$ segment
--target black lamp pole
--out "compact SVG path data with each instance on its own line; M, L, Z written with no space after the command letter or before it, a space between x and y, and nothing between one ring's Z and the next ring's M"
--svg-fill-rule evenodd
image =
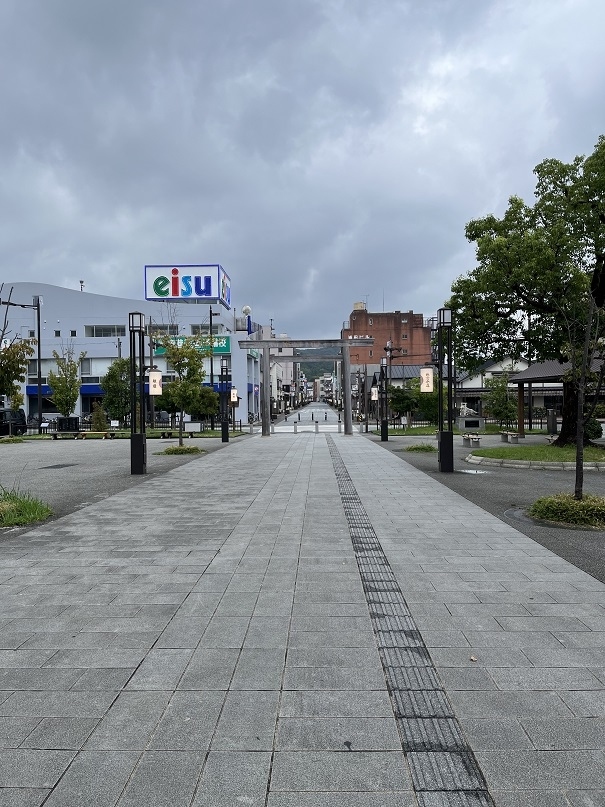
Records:
M385 365L386 359L382 359L380 367L380 383L379 387L380 397L381 434L381 441L384 442L388 441L388 426L387 403L387 395L385 371Z
M227 390L228 378L228 371L227 358L222 356L221 361L221 390L220 394L221 406L221 436L222 442L229 442L228 400L228 394Z
M129 316L130 361L131 403L131 474L146 474L145 391L145 347L144 343L145 329L145 315L139 312L131 312ZM137 422L137 396L139 405L139 417Z
M453 457L453 417L452 384L452 311L442 307L438 312L438 326L437 330L438 346L438 398L439 420L438 443L438 458L439 470L443 472L453 472L454 468ZM443 382L444 354L447 350L447 429L444 428L444 407Z
M212 391L214 392L214 368L213 357L214 349L213 326L213 310L211 305L209 311L210 346L210 386ZM210 421L211 419L210 425L212 431L215 427L214 416L214 412L211 410Z

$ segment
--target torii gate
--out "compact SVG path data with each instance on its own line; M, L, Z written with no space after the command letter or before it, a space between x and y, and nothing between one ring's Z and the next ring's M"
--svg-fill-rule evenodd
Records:
M345 435L352 435L352 416L350 374L350 346L371 346L375 343L372 337L351 339L305 340L281 339L259 340L238 340L239 347L243 349L250 349L263 348L263 388L261 402L261 414L262 436L270 436L270 391L269 382L270 354L271 348L301 348L321 350L332 349L331 355L319 354L309 357L305 356L303 361L323 361L327 359L334 360L334 348L340 349L342 357L344 385L344 405L343 414ZM301 357L291 356L293 360Z

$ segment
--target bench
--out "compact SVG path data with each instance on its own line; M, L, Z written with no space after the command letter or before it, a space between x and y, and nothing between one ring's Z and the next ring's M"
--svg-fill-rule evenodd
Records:
M518 433L510 432L500 432L502 442L514 443L518 443L519 435Z
M481 439L480 435L476 434L463 434L462 437L463 441L463 445L465 446L472 447L470 446L480 447L480 443Z
M88 436L101 436L102 439L114 439L116 433L112 431L101 432L93 431L85 431L71 432L65 431L67 432L53 432L52 435L53 440L67 438L84 440Z
M160 436L162 440L163 439L171 439L173 434L172 431L162 431Z
M547 440L548 444L551 444L558 439L558 435L554 434L556 435L547 435L545 439Z

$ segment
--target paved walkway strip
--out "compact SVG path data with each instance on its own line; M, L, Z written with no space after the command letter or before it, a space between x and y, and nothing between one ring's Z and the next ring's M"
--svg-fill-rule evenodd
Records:
M366 598L402 744L411 772L413 786L421 805L439 805L457 807L493 807L482 773L467 742L444 690L440 684L429 654L395 577L332 436L326 436Z

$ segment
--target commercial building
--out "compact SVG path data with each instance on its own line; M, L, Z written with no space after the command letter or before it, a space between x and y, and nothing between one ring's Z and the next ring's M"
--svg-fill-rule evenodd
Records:
M390 363L400 365L420 365L431 362L431 326L424 322L423 315L412 311L368 312L364 302L355 302L348 321L344 321L341 333L341 339L350 339L362 337L373 337L374 345L370 347L357 346L351 353L351 365L380 365L382 359L388 356Z
M57 411L50 397L51 391L48 382L49 370L56 372L57 364L53 352L62 357L69 350L75 359L84 354L80 361L80 394L73 415L85 416L90 413L95 401L102 401L104 393L99 383L114 359L129 356L129 312L140 312L145 315L148 364L156 366L166 382L174 377L167 362L154 348L152 334L168 334L173 337L210 334L210 318L214 340L213 356L204 359L205 383L220 392L221 367L227 388L236 387L238 394L238 404L234 414L235 419L244 421L258 416L260 397L260 352L253 349L239 349L238 340L246 337L250 329L249 317L236 317L234 311L198 299L155 301L112 297L40 283L14 282L2 286L2 302L10 300L11 305L2 308L7 311L8 323L6 338L38 338L37 310L32 306L35 297L40 299L40 335L42 398L42 415L53 417ZM32 357L28 370L28 376L22 388L27 416L36 416L38 409L37 357Z

